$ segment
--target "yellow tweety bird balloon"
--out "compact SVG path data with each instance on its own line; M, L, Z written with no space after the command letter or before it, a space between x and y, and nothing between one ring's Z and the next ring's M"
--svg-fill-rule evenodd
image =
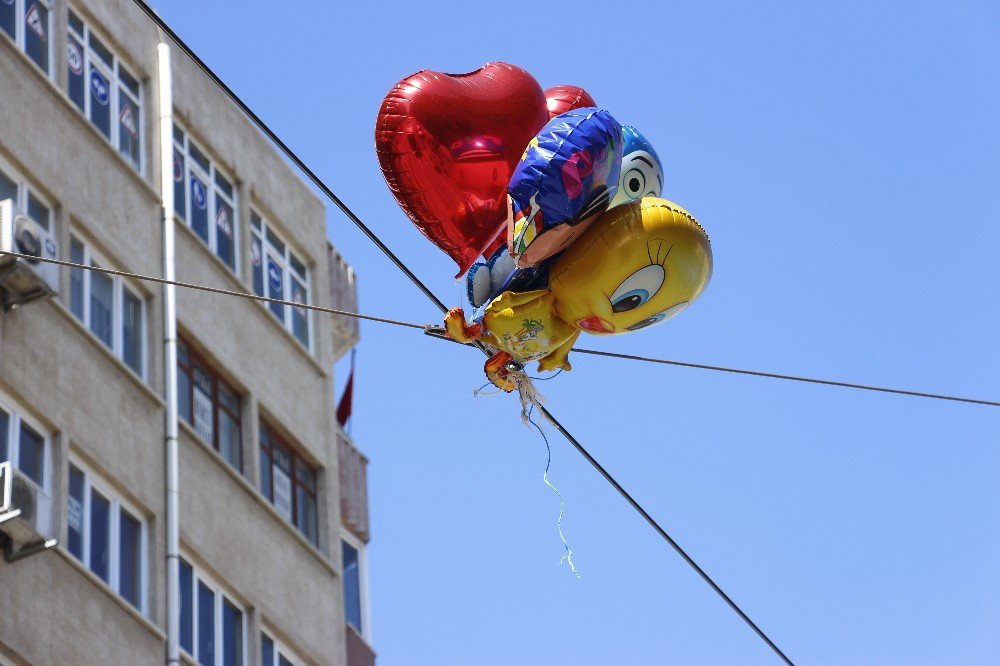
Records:
M461 308L452 309L444 320L449 336L464 342L481 338L501 350L486 363L487 374L494 383L508 391L515 388L505 369L509 361L539 361L539 370L570 369L568 354L581 331L602 335L626 333L648 327L679 314L702 293L712 274L712 250L705 230L685 209L664 199L650 197L610 209L583 234L550 267L548 288L524 292L504 292L490 302L479 325L466 325Z

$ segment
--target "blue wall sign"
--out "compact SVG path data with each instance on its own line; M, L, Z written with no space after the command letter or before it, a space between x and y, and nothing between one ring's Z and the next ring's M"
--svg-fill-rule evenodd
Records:
M207 204L207 194L204 184L193 175L191 178L191 183L192 201L197 208L204 210Z
M282 291L282 272L279 266L269 259L268 262L268 274L269 282L272 293L277 292L280 294Z

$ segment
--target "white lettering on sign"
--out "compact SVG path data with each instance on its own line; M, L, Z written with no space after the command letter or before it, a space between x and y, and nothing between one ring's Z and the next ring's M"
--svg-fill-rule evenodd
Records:
M195 429L199 436L208 443L212 443L213 439L213 407L211 398L199 388L195 388L194 392L194 423Z
M83 508L82 503L77 499L73 497L69 497L68 504L68 527L73 530L78 532L82 532L82 521Z
M274 465L273 469L274 491L274 504L279 513L287 520L291 521L292 515L292 509L291 480L289 475L283 470Z

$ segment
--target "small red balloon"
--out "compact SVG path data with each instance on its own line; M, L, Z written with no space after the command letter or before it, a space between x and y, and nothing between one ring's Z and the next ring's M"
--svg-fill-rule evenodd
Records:
M509 179L529 142L548 120L545 96L537 81L522 68L499 62L488 64L472 73L454 75L425 70L401 80L385 98L379 111L375 131L376 151L383 174L399 204L421 232L459 265L461 276L477 258L506 228L506 198Z
M598 106L595 101L582 87L570 85L558 85L545 90L546 103L550 119L573 109Z

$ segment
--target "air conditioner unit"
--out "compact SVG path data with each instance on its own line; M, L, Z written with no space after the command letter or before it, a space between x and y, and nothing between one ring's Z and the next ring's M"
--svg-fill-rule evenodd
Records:
M0 513L0 531L7 537L7 560L13 560L25 555L55 545L54 537L56 532L54 507L51 497L18 470L11 471L9 463L2 465L2 477L0 477L0 502L5 506Z
M34 259L0 254L0 288L4 293L3 302L5 310L41 298L49 297L58 292L59 266ZM44 259L58 259L58 247L52 235L31 218L18 210L11 199L0 202L0 252L14 252Z

